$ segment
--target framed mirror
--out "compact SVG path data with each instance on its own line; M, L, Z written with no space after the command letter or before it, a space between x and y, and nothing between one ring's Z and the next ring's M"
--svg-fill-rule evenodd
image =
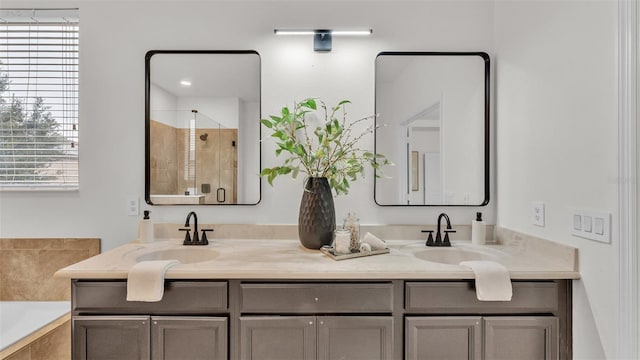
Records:
M254 51L189 51L156 50L147 52L145 60L145 201L152 205L254 205L260 201L261 194L260 167L260 86L260 55Z
M489 203L489 83L490 58L485 52L383 52L378 54L375 65L375 99L376 113L375 152L384 154L395 166L385 168L383 176L375 179L374 196L376 203L383 206L483 206Z

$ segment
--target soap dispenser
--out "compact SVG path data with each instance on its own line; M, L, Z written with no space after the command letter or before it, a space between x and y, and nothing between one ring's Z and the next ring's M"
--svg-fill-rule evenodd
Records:
M476 212L476 219L472 221L472 233L471 240L472 244L477 245L485 245L486 241L486 225L485 221L483 221L481 212Z
M150 212L149 210L144 210L144 218L140 221L138 231L138 242L143 243L148 243L153 242L154 234L153 223L149 216Z

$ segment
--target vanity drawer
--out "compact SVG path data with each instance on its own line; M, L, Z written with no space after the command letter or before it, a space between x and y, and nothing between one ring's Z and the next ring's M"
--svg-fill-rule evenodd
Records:
M389 283L333 283L329 284L319 283L242 283L241 288L241 312L246 313L391 313L393 308L393 284Z
M162 300L158 302L130 302L126 300L127 285L126 281L87 281L73 280L72 285L73 306L72 311L74 315L87 314L147 314L151 315L174 314L207 314L219 312L226 312L228 307L227 283L219 281L166 281L164 293Z
M559 305L558 283L553 282L535 282L531 281L517 282L512 282L513 295L511 301L479 301L476 296L474 281L453 281L451 282L406 282L405 289L405 308L407 312L437 314L474 314L549 313L557 313Z

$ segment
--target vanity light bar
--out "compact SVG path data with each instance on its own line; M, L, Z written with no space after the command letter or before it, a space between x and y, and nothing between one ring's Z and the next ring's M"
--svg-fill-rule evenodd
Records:
M314 30L294 29L274 29L274 33L277 35L314 35L320 33L335 35L355 36L362 35L371 35L373 31L372 29L352 30L324 30L318 29Z
M373 33L372 29L356 30L341 30L319 29L312 30L298 29L274 29L274 33L277 35L314 35L314 51L319 52L329 52L332 48L332 39L333 35L353 35L357 36L364 35L369 35Z

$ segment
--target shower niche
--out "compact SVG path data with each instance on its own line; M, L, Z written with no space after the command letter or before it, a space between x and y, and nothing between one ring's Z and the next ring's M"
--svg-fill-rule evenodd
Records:
M145 197L148 204L155 205L214 205L257 204L260 199L260 59L257 53L252 51L150 51L146 58L146 166Z

